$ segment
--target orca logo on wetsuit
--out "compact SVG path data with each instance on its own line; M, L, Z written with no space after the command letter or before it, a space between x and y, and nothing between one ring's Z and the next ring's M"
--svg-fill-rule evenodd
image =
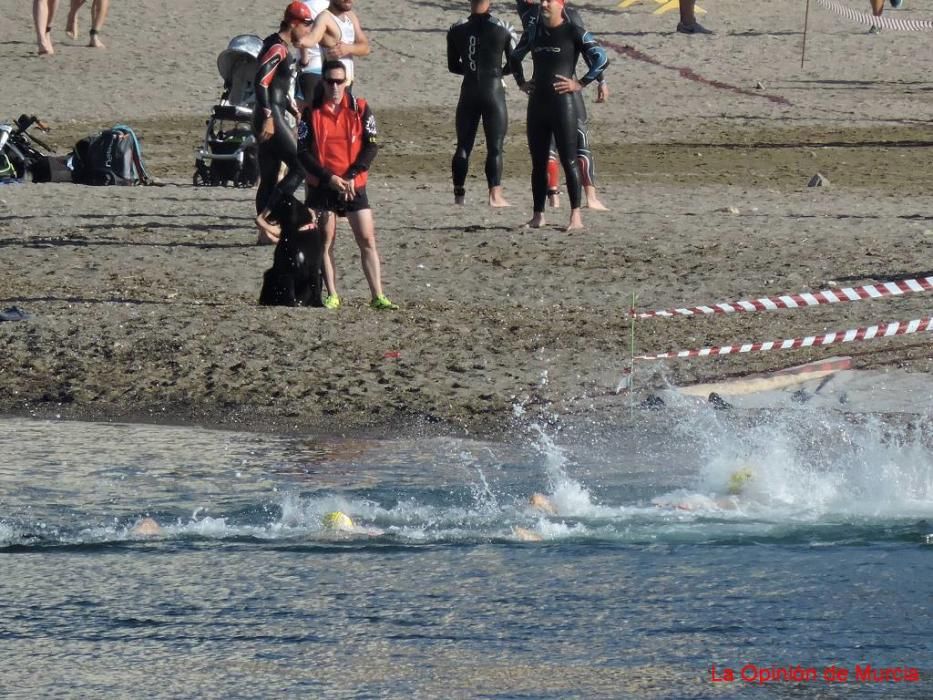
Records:
M476 62L475 62L477 43L475 35L471 35L469 39L469 47L468 52L469 64L471 71L476 72Z

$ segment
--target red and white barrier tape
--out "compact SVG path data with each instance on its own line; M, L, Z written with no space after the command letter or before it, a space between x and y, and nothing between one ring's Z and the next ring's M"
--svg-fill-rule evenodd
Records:
M900 31L933 31L933 21L927 20L905 20L897 19L886 16L874 16L868 13L855 10L834 0L815 0L818 4L837 14L865 25L875 26Z
M772 350L787 350L808 347L818 347L832 344L911 334L933 329L933 317L901 322L894 322L849 330L842 332L833 332L825 335L765 342L687 350L649 355L635 356L635 360L652 360L697 357L716 356L737 353L762 352Z
M797 294L721 303L710 306L701 306L635 313L636 318L667 317L766 311L789 308L801 308L811 306L886 297L933 290L933 276L929 277L848 288L823 290L818 292Z

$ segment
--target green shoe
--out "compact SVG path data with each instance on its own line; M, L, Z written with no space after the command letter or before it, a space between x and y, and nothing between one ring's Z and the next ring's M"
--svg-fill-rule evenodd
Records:
M379 310L398 310L399 306L390 301L385 295L381 294L372 299L370 306L374 309Z
M341 304L341 300L337 294L328 294L323 303L323 306L328 309L338 309Z

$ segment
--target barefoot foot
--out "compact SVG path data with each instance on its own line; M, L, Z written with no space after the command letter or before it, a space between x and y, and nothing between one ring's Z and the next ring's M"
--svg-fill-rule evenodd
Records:
M586 203L587 208L598 211L608 211L608 208L598 198L595 187L591 186L585 187Z
M78 33L77 10L72 11L69 11L66 22L66 35L72 39L78 39Z
M267 221L261 213L255 220L255 224L259 230L257 242L258 245L268 245L277 243L280 237L281 229Z
M489 195L488 202L490 207L498 208L511 206L509 202L504 197L502 193L502 187L500 186L489 187Z
M103 49L107 47L105 45L99 38L99 34L98 30L91 29L90 34L90 39L87 47Z
M533 216L525 225L526 228L540 228L546 224L543 213L539 213L535 212Z
M572 209L570 220L564 231L574 231L583 229L582 217L579 209Z

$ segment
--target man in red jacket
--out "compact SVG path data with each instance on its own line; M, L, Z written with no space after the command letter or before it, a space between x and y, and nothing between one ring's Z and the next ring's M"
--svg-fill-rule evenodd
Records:
M328 294L324 302L325 308L339 308L340 300L335 284L333 249L337 216L346 216L360 250L362 267L371 291L371 307L380 310L399 309L382 292L379 254L376 246L374 222L366 191L368 170L378 150L376 121L365 100L353 96L347 89L346 67L339 60L327 60L322 67L322 90L304 113L298 130L299 152L309 178L307 206L321 214L319 225L324 233L324 276Z

